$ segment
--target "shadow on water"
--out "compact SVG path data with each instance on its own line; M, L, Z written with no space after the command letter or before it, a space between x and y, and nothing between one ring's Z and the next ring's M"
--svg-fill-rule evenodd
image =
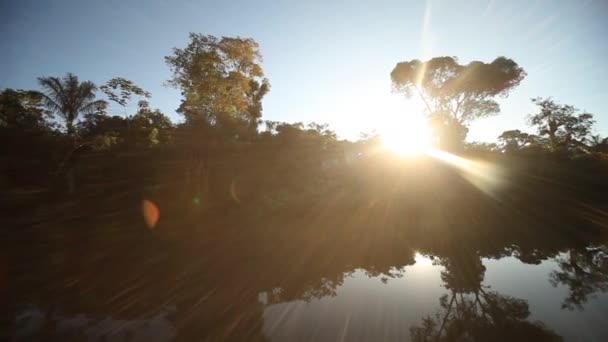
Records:
M559 198L537 194L523 186L491 199L468 182L436 168L422 168L406 176L384 175L344 178L343 183L326 185L326 191L301 203L288 204L267 212L252 211L245 204L193 213L189 206L158 199L161 221L151 230L141 218L139 203L92 199L79 204L87 214L67 217L57 204L53 217L19 227L19 234L11 234L0 264L7 269L1 283L4 321L9 322L8 338L16 340L47 339L72 340L271 340L265 329L265 311L275 305L297 301L310 302L339 295L340 289L355 274L382 279L375 292L417 264L417 255L424 255L442 270L430 286L441 286L445 291L421 312L417 312L418 320L404 327L412 341L499 340L560 340L558 333L532 315L528 302L484 285L486 267L482 260L504 260L510 256L529 266L551 261L559 267L549 273L546 282L567 289L563 297L548 298L564 310L580 311L608 288L608 252L601 218ZM590 335L597 339L607 334L605 327L593 326ZM340 331L344 326L328 326L324 329ZM290 340L311 339L293 334ZM346 340L364 339L351 333Z

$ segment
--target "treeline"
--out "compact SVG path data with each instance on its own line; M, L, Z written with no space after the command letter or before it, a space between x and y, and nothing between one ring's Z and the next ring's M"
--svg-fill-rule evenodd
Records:
M173 75L167 83L181 91L183 97L177 110L184 120L175 124L163 113L150 105L151 94L128 79L116 77L99 86L69 73L62 77L38 77L39 90L3 89L0 94L0 186L8 191L12 201L16 192L26 189L73 196L87 194L102 195L124 193L134 197L169 191L175 196L193 199L196 205L225 202L239 202L248 196L278 202L289 193L302 193L325 187L342 172L340 165L352 165L355 160L376 164L379 160L366 158L381 144L381 136L363 135L358 142L340 141L327 125L262 121L262 100L270 90L270 83L264 76L258 44L252 39L211 36L192 33L187 47L176 48L165 60ZM397 64L391 75L395 91L420 97L424 104L436 147L455 153L502 156L533 156L527 162L534 163L539 155L550 160L590 159L606 171L608 139L593 135L593 115L547 98L532 99L539 111L529 116L529 123L537 129L537 134L529 134L516 130L506 131L498 137L498 144L465 143L469 123L476 119L498 114L500 109L494 98L507 96L526 76L525 70L511 60L502 56L489 63L475 61L463 66L453 57L438 57L425 62L414 60Z
M165 114L150 106L151 94L125 78L114 78L99 86L70 74L60 77L39 77L39 90L4 89L0 94L0 185L5 195L1 200L13 205L30 193L76 198L87 196L114 198L118 196L164 198L171 203L189 203L201 207L223 203L238 203L252 196L267 201L281 201L285 193L315 188L323 171L344 161L352 143L337 140L335 133L325 124L286 123L262 120L262 100L271 87L264 77L257 44L252 39L222 38L192 34L189 45L183 49L177 49L165 60L174 73L169 83L182 91L183 99L178 111L183 117L183 122L173 123ZM130 109L136 102L137 110Z
M603 154L608 153L608 137L604 138L596 134L592 134L594 122L593 113L581 112L571 105L562 105L550 98L535 98L531 101L538 106L538 112L528 116L528 124L537 129L537 134L530 134L517 129L513 130L507 130L497 137L498 143L471 143L468 148L514 154L520 154L524 153L535 154L551 153L564 157L578 157L588 155L598 158L606 158Z

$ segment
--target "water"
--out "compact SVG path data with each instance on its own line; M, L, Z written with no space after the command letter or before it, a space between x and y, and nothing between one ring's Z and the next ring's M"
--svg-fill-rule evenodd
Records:
M314 208L289 208L260 217L244 218L238 214L176 216L170 219L161 202L161 221L151 230L138 215L85 216L77 220L44 220L13 235L0 263L8 267L3 285L3 317L9 328L0 336L17 341L43 340L132 341L213 341L224 340L251 341L498 341L525 340L608 341L608 250L605 229L589 222L582 213L518 211L505 205L454 196L452 202L429 201L422 206L389 200L368 201L363 202L358 202L349 197L326 201Z
M416 264L400 269L400 277L387 280L382 277L371 277L362 269L346 275L344 282L336 291L336 296L327 296L307 302L299 300L267 306L264 311L264 334L274 341L309 340L338 341L371 340L410 340L410 327L420 324L421 314L433 315L439 307L439 297L452 294L441 281L440 274L446 268L433 264L429 258L417 255ZM608 309L608 295L600 293L578 310L564 310L559 299L567 299L570 291L566 285L552 286L548 279L552 272L560 272L559 264L553 260L545 261L538 265L527 265L512 257L507 257L499 260L484 259L483 264L486 268L486 275L482 285L485 289L497 292L501 295L524 300L528 305L530 313L528 321L540 321L549 329L567 340L604 341L608 339L608 329L604 326Z

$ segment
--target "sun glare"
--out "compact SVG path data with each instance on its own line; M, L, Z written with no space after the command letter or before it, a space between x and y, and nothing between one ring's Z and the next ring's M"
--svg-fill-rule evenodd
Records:
M428 128L422 119L415 116L402 115L393 122L386 126L381 133L383 144L386 148L397 154L405 156L411 156L424 153L430 148L431 142L431 136Z

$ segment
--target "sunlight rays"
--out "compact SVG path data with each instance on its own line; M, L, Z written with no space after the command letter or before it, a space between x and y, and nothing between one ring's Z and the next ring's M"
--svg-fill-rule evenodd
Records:
M433 148L429 148L424 152L428 155L457 169L465 179L486 194L492 197L496 197L496 191L502 188L505 184L504 171L495 164L488 162L476 161L457 156L448 152Z

